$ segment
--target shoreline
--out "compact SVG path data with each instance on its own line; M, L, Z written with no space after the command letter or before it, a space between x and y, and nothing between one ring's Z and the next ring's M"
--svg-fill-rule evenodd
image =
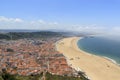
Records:
M116 65L120 67L120 64L115 61L115 60L105 56L100 56L110 61Z
M120 71L120 67L118 65L114 64L113 63L113 62L101 56L94 55L86 52L80 49L79 48L77 44L78 40L83 39L80 37L74 37L70 38L65 38L61 40L56 43L56 47L59 52L63 53L63 54L66 58L69 64L70 66L71 64L71 67L77 70L85 72L85 74L89 77L90 77L91 80L114 80L112 79L116 80L120 80L120 75L119 77ZM105 79L105 77L106 73L107 75Z
M79 48L79 50L84 52L90 55L93 55L101 57L106 59L110 61L116 65L120 67L120 64L118 63L113 59L106 56L97 55L93 54L81 49L78 47ZM76 45L78 46L78 42L80 40L84 38L84 37L79 38L81 39L76 40Z

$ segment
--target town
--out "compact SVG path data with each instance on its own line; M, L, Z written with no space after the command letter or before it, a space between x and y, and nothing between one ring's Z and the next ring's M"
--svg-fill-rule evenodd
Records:
M53 36L50 38L42 37L44 36L43 33L45 32L43 32L41 37L39 38L38 39L39 35L37 38L21 38L21 36L18 36L22 39L16 39L15 40L14 35L19 34L21 33L17 33L11 34L12 38L12 40L10 36L10 39L1 39L0 42L0 71L1 73L5 72L10 74L13 75L20 75L24 76L37 75L46 72L48 72L53 75L70 76L74 76L79 77L81 76L77 74L79 73L69 65L68 64L64 55L56 50L55 43L63 37L64 36ZM23 34L25 34L24 37L26 37L26 33ZM31 34L35 34L37 33L33 33ZM46 34L49 35L51 34ZM40 32L39 34L41 34ZM56 35L55 33L54 35ZM7 34L8 36L8 33Z

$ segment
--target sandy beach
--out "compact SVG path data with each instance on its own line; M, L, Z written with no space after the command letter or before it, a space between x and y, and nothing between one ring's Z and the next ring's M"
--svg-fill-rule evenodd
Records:
M120 80L120 67L117 65L111 62L111 61L99 56L93 55L83 51L78 48L77 43L78 40L82 38L76 37L72 37L70 38L65 38L61 40L56 43L56 47L59 52L63 53L67 60L69 65L77 70L81 70L81 71L85 72L86 75L92 80Z

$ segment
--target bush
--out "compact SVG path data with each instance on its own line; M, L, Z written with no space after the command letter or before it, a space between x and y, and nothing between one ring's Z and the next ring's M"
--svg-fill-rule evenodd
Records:
M10 48L6 48L8 49L5 51L10 52L14 52L14 50Z

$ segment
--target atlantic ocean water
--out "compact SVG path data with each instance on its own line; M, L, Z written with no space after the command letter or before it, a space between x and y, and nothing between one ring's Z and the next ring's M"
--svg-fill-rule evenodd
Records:
M78 47L82 50L91 54L98 55L98 56L107 57L109 59L111 59L117 63L120 64L120 41L107 38L103 37L99 37L95 36L96 37L85 37L79 40L77 44L78 44Z

